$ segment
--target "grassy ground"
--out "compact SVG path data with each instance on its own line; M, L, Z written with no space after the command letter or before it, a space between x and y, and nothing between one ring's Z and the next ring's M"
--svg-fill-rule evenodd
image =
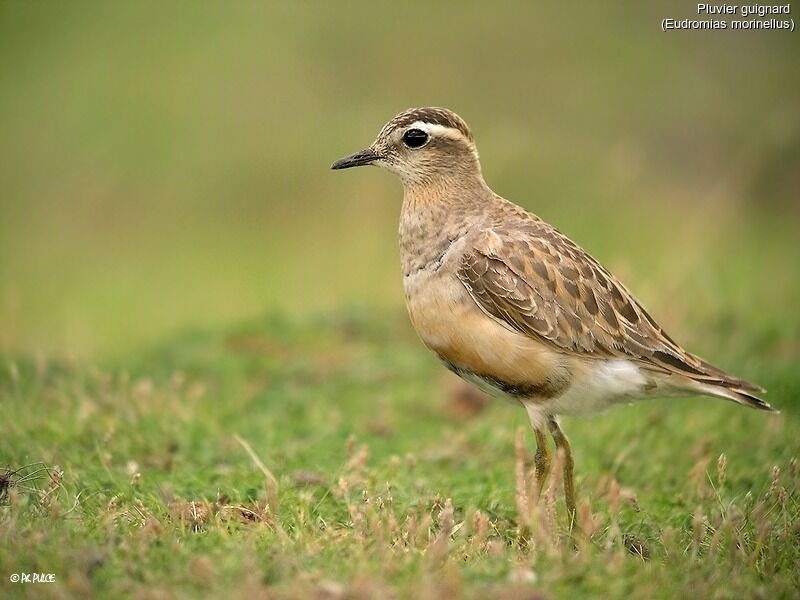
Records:
M796 597L800 583L799 411L800 376L790 358L750 362L748 375L766 385L784 413L775 417L709 398L644 403L588 420L566 420L577 458L581 529L575 550L565 534L563 502L552 488L538 505L529 492L532 446L522 411L500 400L487 403L452 380L419 346L401 315L352 311L314 320L266 319L226 332L191 332L116 366L41 359L8 359L0 376L3 435L0 439L0 463L20 471L7 472L0 518L0 588L4 597L117 597L164 598L192 596L322 598L369 597L573 597L589 593L606 597ZM11 584L7 577L16 572L56 573L54 584ZM736 333L719 361L744 365Z

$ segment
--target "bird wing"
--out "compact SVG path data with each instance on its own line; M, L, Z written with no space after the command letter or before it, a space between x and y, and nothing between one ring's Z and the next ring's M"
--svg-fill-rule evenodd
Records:
M696 381L759 392L759 387L734 377L687 352L671 339L622 284L583 249L543 221L529 217L511 228L500 225L487 228L480 232L462 258L458 276L474 300L483 311L504 325L523 334L543 341L558 351L574 353L588 357L622 357L636 360L648 368L668 374L680 374Z

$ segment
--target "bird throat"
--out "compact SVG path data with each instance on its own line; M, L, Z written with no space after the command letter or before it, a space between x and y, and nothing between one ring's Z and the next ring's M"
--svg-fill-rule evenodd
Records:
M436 264L454 241L462 237L476 224L476 207L482 194L492 194L481 180L481 185L454 185L451 181L441 185L435 182L406 188L400 216L399 235L401 265L404 276Z

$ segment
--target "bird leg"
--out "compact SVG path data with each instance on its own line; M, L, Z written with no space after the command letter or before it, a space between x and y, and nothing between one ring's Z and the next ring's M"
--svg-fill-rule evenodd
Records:
M552 462L552 455L545 432L545 417L537 408L535 404L529 403L523 403L536 437L537 449L534 456L536 485L535 494L538 501L545 488L546 482L551 470Z
M536 437L537 447L534 457L535 469L536 487L535 491L537 499L540 498L545 486L546 481L550 473L551 467L551 453L545 433L543 429L534 426L534 432Z
M565 499L567 508L569 525L570 531L575 524L576 514L575 488L574 486L574 463L570 444L562 429L555 418L549 417L548 424L557 450L562 449L564 456L563 475Z

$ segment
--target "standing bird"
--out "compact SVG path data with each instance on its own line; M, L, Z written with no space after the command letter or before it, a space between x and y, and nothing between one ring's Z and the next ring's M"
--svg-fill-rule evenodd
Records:
M406 303L412 324L424 344L454 373L488 391L512 397L526 409L538 443L535 458L537 491L541 493L552 464L546 436L547 429L564 455L564 493L571 527L576 512L572 453L557 416L585 414L644 397L694 394L719 397L761 410L772 411L771 406L755 395L764 389L727 373L681 348L656 322L617 279L584 250L540 218L494 193L484 181L474 138L466 123L456 114L444 108L412 108L389 120L369 147L332 164L332 170L373 164L399 175L405 191L398 232Z

